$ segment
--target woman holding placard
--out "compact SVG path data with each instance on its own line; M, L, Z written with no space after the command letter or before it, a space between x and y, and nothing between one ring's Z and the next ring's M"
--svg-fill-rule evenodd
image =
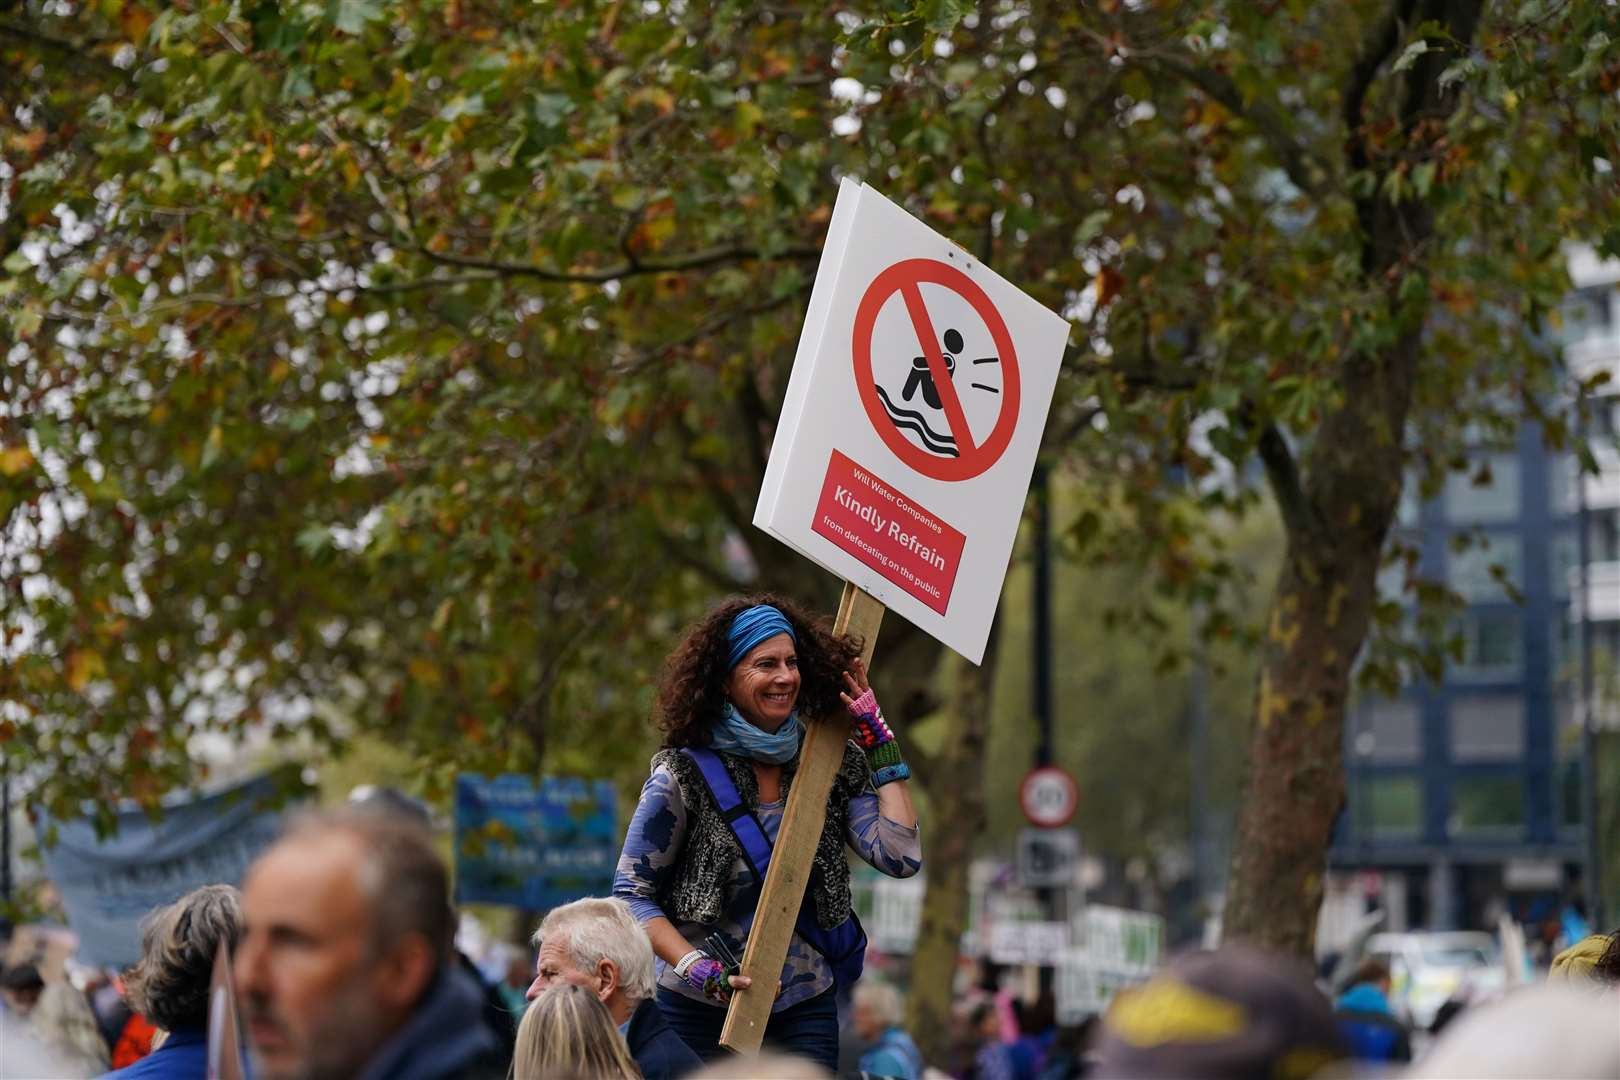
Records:
M715 1058L731 992L751 984L737 973L795 771L803 733L800 711L819 717L848 712L852 737L832 789L813 872L792 937L765 1040L836 1070L839 1031L833 990L859 978L866 938L852 912L845 844L885 875L908 878L922 868L919 834L907 783L910 773L869 686L857 645L783 599L763 596L726 600L690 629L665 664L654 713L664 738L630 824L616 873L614 893L628 901L662 961L657 1000L672 1027L701 1058Z

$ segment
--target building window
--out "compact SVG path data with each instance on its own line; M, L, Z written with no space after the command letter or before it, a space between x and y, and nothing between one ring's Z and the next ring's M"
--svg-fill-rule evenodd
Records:
M1502 832L1522 829L1524 822L1524 799L1522 778L1516 774L1484 774L1456 777L1452 784L1450 831L1454 833L1485 832Z
M1584 789L1582 781L1582 769L1580 760L1562 762L1558 768L1560 816L1560 824L1565 827L1580 827L1584 822Z
M1460 761L1497 760L1516 760L1523 755L1525 736L1525 709L1523 699L1516 695L1473 695L1453 699L1449 707L1451 756Z
M1469 612L1460 619L1459 632L1462 639L1462 659L1451 671L1455 677L1465 679L1497 679L1514 677L1520 672L1522 653L1519 611L1476 611Z
M1522 545L1518 536L1502 535L1467 538L1469 545L1465 550L1450 550L1447 557L1448 581L1451 587L1470 602L1488 602L1514 599L1497 575L1501 575L1516 589L1522 589Z
M1620 510L1588 510L1590 556L1592 563L1620 560ZM1570 564L1572 568L1578 564L1578 551L1572 555Z
M1579 564L1579 538L1575 531L1563 530L1553 535L1548 546L1549 578L1550 595L1555 599L1566 599L1572 594L1574 573Z
M1588 337L1606 334L1611 322L1608 286L1573 291L1565 299L1560 310L1562 338L1565 342L1578 342Z
M1413 763L1421 756L1421 714L1417 702L1404 699L1373 698L1359 703L1352 712L1353 735L1352 747L1359 758L1378 763Z
M1456 524L1472 524L1516 519L1519 512L1519 463L1515 454L1501 453L1482 456L1474 461L1468 471L1448 477L1444 492L1444 507L1448 520Z
M1405 835L1416 834L1421 830L1422 816L1422 798L1419 778L1412 775L1395 775L1391 776L1364 776L1358 784L1362 798L1358 822L1366 831L1376 835Z

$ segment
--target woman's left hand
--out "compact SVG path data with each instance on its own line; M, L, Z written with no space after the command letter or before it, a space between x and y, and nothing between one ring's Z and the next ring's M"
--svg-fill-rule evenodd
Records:
M861 700L872 693L863 661L857 656L851 662L851 669L842 673L846 689L840 692L840 697L847 709L856 717L862 717L876 711L875 696L867 701Z

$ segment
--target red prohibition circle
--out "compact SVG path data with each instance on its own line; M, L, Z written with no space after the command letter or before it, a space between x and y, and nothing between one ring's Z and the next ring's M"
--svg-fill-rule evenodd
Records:
M1032 770L1026 774L1020 786L1020 805L1026 817L1033 825L1049 828L1063 827L1072 820L1078 810L1079 792L1077 783L1066 771L1055 766L1044 766ZM1058 784L1062 788L1067 801L1059 813L1049 814L1036 804L1034 796L1037 785L1050 782Z
M854 376L862 403L875 430L894 454L919 473L943 481L964 481L978 476L995 464L1006 450L1017 425L1020 400L1019 367L1010 332L986 293L960 269L934 259L914 258L895 263L877 275L860 301L853 326L852 349ZM879 312L896 291L902 295L960 453L956 458L936 456L911 443L890 420L876 389L871 356L872 335ZM923 283L941 285L963 297L987 326L1002 366L1002 397L1000 413L988 438L981 444L975 444L942 354L940 339L935 333L918 286Z

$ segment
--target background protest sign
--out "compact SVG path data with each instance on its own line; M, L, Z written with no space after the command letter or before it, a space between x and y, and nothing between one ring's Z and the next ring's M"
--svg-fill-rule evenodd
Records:
M754 519L754 524L847 581L976 663L981 659L1007 567L1068 332L1067 322L869 187L845 180L840 189Z
M457 777L455 807L456 892L458 901L506 904L540 912L585 896L609 893L622 837L617 824L613 783L568 777L543 777L539 781L524 775L504 775L492 778L465 774Z
M78 960L98 966L125 967L138 960L140 945L139 921L150 911L175 900L201 885L217 883L239 884L249 865L280 831L283 788L274 777L266 775L204 797L166 801L156 822L134 804L118 813L116 834L99 839L91 821L55 821L56 843L43 850L47 873L58 888L69 924L79 937Z

